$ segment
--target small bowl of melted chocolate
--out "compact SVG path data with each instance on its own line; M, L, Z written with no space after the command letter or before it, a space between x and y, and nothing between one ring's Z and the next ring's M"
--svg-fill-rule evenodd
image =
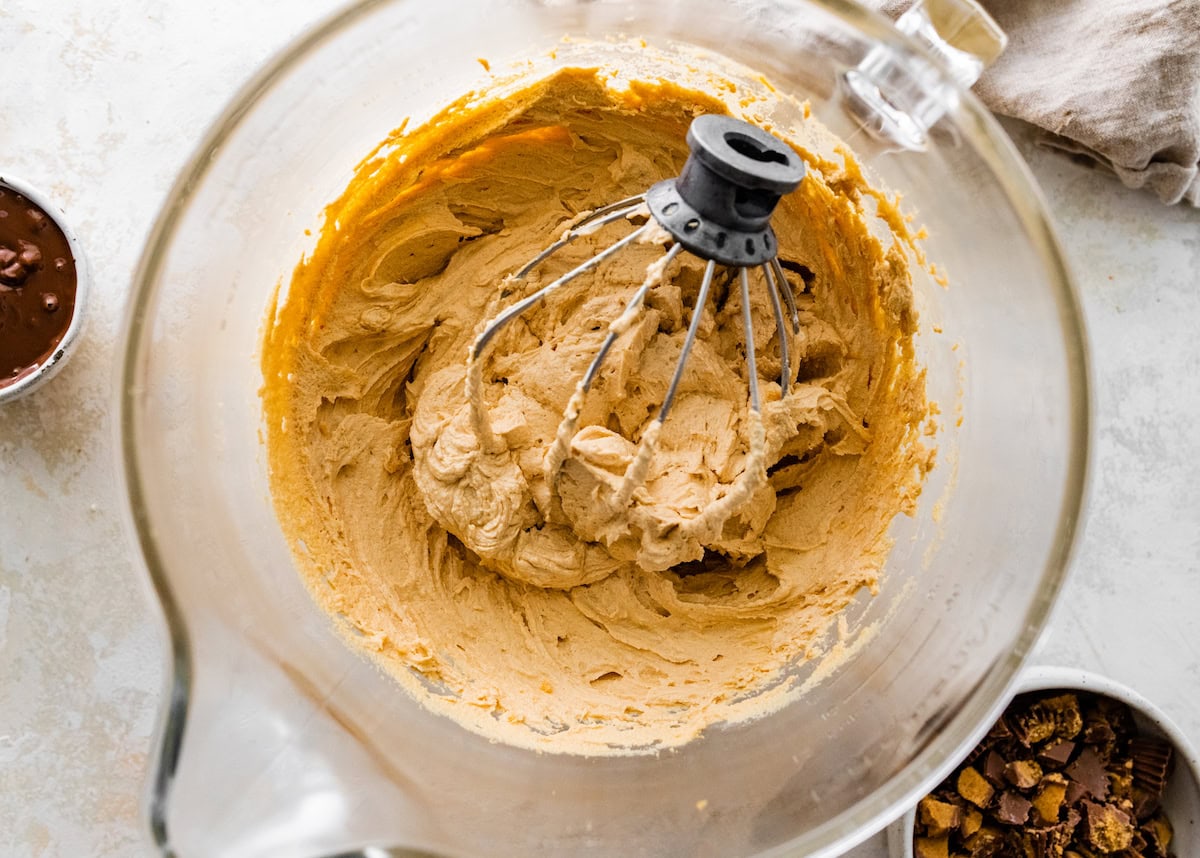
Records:
M9 174L0 174L0 404L16 399L48 380L63 366L82 330L88 281L86 263L77 240L57 209L37 189Z
M1166 858L1200 856L1200 760L1184 735L1163 713L1136 692L1097 674L1062 668L1034 668L1021 677L1018 694L967 757L961 760L942 782L888 831L891 858Z

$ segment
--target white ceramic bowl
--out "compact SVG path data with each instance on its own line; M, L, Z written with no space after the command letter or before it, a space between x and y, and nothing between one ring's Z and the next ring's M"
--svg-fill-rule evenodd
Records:
M1195 749L1178 727L1152 703L1133 690L1110 679L1088 671L1058 667L1034 667L1023 672L1017 682L1015 694L1037 691L1064 690L1084 691L1109 697L1125 703L1132 709L1138 729L1169 741L1174 747L1176 760L1165 790L1162 804L1175 830L1170 851L1179 856L1200 856L1200 760ZM916 810L915 806L888 829L889 855L893 858L914 858L913 844Z
M62 209L56 205L40 190L11 173L0 173L0 183L19 193L50 216L63 232L75 262L77 278L75 302L71 321L63 337L52 355L32 372L9 385L0 388L0 405L16 400L45 383L61 369L75 349L85 325L87 313L87 301L90 290L90 271L85 254L76 234L70 225Z

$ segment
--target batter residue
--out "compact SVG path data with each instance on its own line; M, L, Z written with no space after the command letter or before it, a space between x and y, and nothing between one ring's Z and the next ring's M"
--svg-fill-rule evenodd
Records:
M662 81L616 87L602 71L567 68L498 99L458 103L364 164L343 196L329 207L316 251L297 268L282 306L272 309L263 348L264 402L274 503L312 593L348 633L426 705L501 741L555 751L606 753L677 745L712 724L760 714L791 665L820 655L824 634L860 590L874 588L888 550L890 520L911 509L930 457L918 440L927 405L911 342L916 323L904 243L882 244L868 229L861 199L870 192L848 152L837 165L806 150L798 132L791 141L810 166L801 188L783 199L773 221L790 279L799 291L801 331L791 339L794 387L781 402L779 341L766 288L756 280L751 299L767 452L768 481L706 528L690 526L743 471L749 442L745 351L737 280L719 273L691 361L643 486L619 515L605 505L663 397L694 307L704 263L686 253L656 273L646 312L623 334L584 405L556 491L545 480L545 461L569 398L609 327L665 249L658 239L634 244L503 331L484 362L482 392L491 434L482 444L463 393L467 349L484 320L631 231L625 222L573 243L519 286L504 279L562 233L580 213L639 192L679 170L687 156L686 130L695 114L730 110L727 102Z

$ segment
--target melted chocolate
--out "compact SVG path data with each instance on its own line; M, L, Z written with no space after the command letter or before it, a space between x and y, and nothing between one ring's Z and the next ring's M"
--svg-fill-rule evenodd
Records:
M54 219L38 206L10 187L0 183L0 389L28 375L52 357L74 317L77 283L76 264L65 235Z

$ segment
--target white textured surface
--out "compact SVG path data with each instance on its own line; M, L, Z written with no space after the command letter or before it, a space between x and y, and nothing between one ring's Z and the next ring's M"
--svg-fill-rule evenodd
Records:
M146 849L139 813L141 784L162 684L162 634L120 523L111 406L115 335L141 244L172 179L201 133L251 71L298 32L339 5L338 0L212 0L203 4L138 0L6 0L0 8L0 78L4 84L0 131L0 172L10 171L42 187L67 211L91 258L96 279L91 322L79 352L59 377L38 395L0 409L0 856L126 856ZM1154 200L1032 145L1027 130L1010 125L1046 192L1077 275L1092 344L1097 414L1090 509L1069 583L1037 660L1092 669L1131 685L1155 701L1200 744L1200 300L1200 211L1163 208ZM854 854L881 855L878 840Z

